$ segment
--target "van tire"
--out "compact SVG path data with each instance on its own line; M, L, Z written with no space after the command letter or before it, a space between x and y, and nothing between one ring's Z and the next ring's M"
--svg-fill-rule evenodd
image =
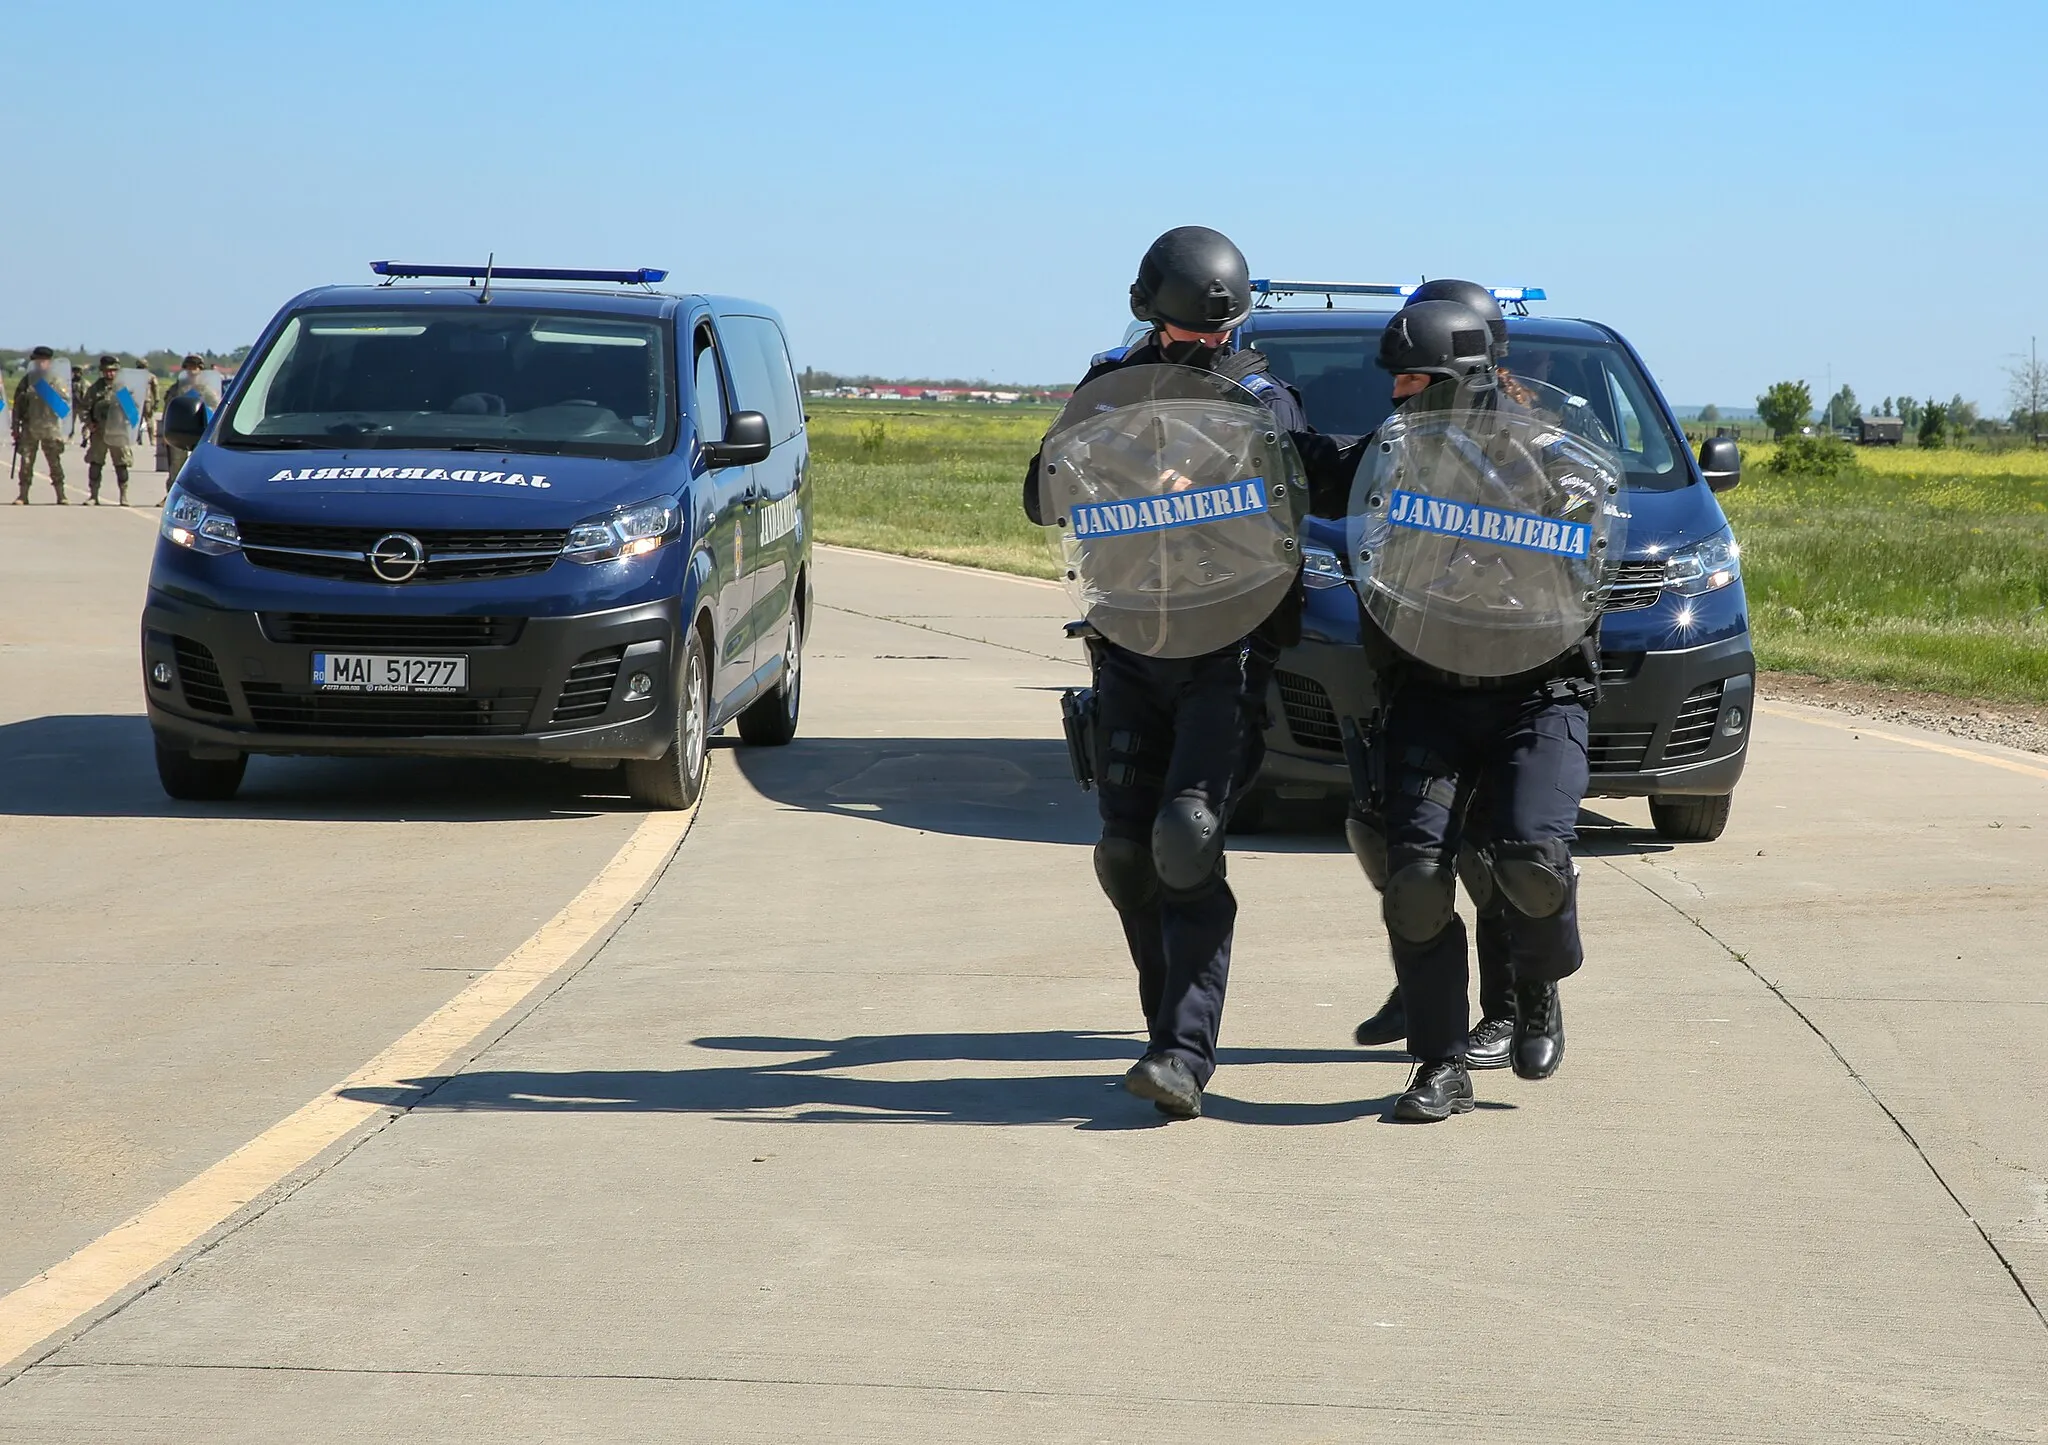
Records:
M158 736L155 741L156 766L161 786L168 796L179 801L224 802L234 797L245 774L248 755L239 753L230 760L197 759L188 751Z
M623 767L627 793L637 802L658 809L684 809L693 806L701 796L708 768L709 719L708 670L702 632L693 626L686 635L678 676L674 734L667 750L657 759L627 759Z
M737 720L740 738L746 745L761 747L788 745L797 735L800 714L802 679L803 618L800 606L792 606L785 635L784 668L777 685L740 713Z
M1671 841L1710 842L1721 836L1729 819L1733 794L1703 796L1679 796L1648 799L1654 829L1660 837Z

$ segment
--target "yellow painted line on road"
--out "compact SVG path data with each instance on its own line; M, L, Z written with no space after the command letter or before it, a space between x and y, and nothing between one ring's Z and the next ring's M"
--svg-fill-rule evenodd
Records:
M362 1068L205 1171L0 1300L0 1368L160 1270L218 1226L364 1124L393 1110L392 1105L345 1097L350 1092L388 1090L400 1098L410 1091L404 1081L430 1077L464 1061L463 1050L569 964L653 884L689 829L695 810L650 814L596 877L569 903L520 946Z
M1917 748L2041 779L2048 780L2048 767L2035 766L2016 760L1927 740L1893 734L1857 724L1813 716L1807 713L1769 704L1760 704L1758 710L1769 715L1870 738Z

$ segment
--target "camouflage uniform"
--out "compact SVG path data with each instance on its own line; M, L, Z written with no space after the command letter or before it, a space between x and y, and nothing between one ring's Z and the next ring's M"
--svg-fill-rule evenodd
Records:
M17 384L12 400L12 428L19 454L17 503L27 503L37 451L46 457L58 504L65 503L63 462L64 439L62 419L34 389L38 374L33 367Z
M88 467L89 503L98 504L105 463L110 455L114 463L120 505L127 505L128 478L133 459L132 433L117 396L118 378L103 375L93 382L86 394L82 410L85 421L90 430L85 457Z

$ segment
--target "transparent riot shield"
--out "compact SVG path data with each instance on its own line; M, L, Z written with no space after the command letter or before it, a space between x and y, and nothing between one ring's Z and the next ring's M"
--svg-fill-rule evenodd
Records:
M1353 575L1367 614L1404 653L1443 671L1478 677L1506 677L1536 669L1575 645L1598 619L1604 561L1623 556L1628 510L1626 473L1608 430L1590 403L1543 384L1516 380L1506 389L1442 383L1406 403L1379 429L1358 469L1347 527Z
M1109 641L1132 651L1159 657L1192 657L1226 646L1255 630L1286 597L1299 566L1298 525L1308 499L1301 463L1289 437L1251 393L1231 380L1195 368L1153 365L1119 368L1077 391L1045 440L1039 479L1041 515L1048 519L1068 591L1089 622Z
M144 368L124 368L117 372L115 386L115 399L127 428L128 438L131 443L142 441L145 415L149 397L151 373Z

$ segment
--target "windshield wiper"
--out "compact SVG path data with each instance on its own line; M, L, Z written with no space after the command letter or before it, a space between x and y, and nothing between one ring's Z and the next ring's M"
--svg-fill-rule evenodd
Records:
M238 449L271 450L309 449L316 447L328 447L330 443L293 436L265 437L260 435L221 439L223 444Z

